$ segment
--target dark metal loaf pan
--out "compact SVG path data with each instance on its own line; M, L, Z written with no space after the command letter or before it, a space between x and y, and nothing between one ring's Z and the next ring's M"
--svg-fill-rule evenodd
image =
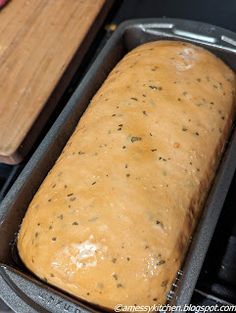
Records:
M197 22L173 19L148 19L146 20L134 20L123 23L116 31L106 45L94 63L47 135L34 154L5 198L0 208L0 236L1 240L0 253L0 295L7 304L17 312L94 312L99 311L98 308L89 306L45 283L40 281L23 266L17 256L15 245L15 238L28 205L39 186L54 163L73 131L90 100L115 65L128 51L145 42L163 39L183 40L197 44L211 51L223 59L236 72L236 34L221 28ZM225 199L228 189L236 167L236 131L228 144L206 203L199 223L191 244L177 284L172 285L174 289L169 293L168 300L178 305L189 303L206 253Z

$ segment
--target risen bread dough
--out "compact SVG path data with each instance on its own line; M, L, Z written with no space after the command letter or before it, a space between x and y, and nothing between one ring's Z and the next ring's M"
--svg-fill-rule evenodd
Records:
M21 258L27 267L39 277L79 298L110 308L119 303L144 305L163 303L185 255L189 241L208 191L232 124L234 109L235 75L224 63L206 50L186 43L170 41L159 41L142 45L127 54L117 65L94 97L61 155L32 200L22 224L18 240L18 247Z

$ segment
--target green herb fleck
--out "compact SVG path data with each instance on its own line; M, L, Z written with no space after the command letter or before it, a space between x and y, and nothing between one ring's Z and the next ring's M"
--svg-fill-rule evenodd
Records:
M157 266L162 265L166 263L165 260L161 260L157 262L156 265L159 265Z
M123 288L123 285L120 283L118 283L117 286L117 288Z
M157 86L153 85L149 85L149 89L150 88L154 90L157 90L159 88Z
M155 71L159 68L157 66L153 66L151 69L151 71Z
M140 137L135 136L131 137L131 142L134 143L136 141L140 141L143 139Z
M113 273L115 274L112 274L113 278L116 280L118 280L118 278L117 274Z
M161 287L166 287L168 283L168 280L164 280L163 282L162 280Z

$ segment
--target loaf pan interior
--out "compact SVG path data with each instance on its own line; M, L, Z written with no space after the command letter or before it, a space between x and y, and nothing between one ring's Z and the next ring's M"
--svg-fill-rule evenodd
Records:
M43 312L64 312L66 307L70 307L72 312L88 312L89 308L85 305L53 287L49 287L46 283L40 281L23 266L18 256L15 243L17 234L23 217L30 201L48 172L54 163L69 138L92 97L101 85L109 73L116 64L126 53L142 43L162 39L181 40L197 44L209 50L221 58L236 72L236 37L234 33L202 23L171 19L150 19L146 20L136 20L123 23L112 36L94 63L47 135L26 166L2 203L0 210L0 236L1 240L0 255L0 286L1 290L0 294L6 302L18 312L27 311L30 307L30 312L43 310ZM170 292L168 299L174 303L181 304L189 302L196 281L216 224L236 166L236 138L235 134L228 145L217 175L207 201L205 208L183 267L183 274L175 288ZM200 256L196 256L200 244L201 250Z

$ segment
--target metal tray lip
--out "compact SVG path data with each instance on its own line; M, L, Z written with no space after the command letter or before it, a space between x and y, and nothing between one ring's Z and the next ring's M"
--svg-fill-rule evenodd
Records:
M218 38L218 43L217 41L213 43L209 42L203 42L200 40L192 38L186 38L177 34L169 35L169 41L172 38L179 40L191 42L195 44L200 44L230 51L236 53L236 33L228 29L208 23L195 20L164 17L161 18L147 18L133 19L127 20L121 23L116 30L117 34L122 33L124 34L126 30L134 26L139 27L144 31L150 27L152 28L157 24L173 24L173 30L176 26L183 25L189 23L191 27L196 27L200 26L204 28L205 31L207 29L217 31L215 32L226 34L228 39L234 41L234 47L227 46L231 43L222 41L222 38ZM163 27L163 34L168 29Z
M1 210L4 214L4 208L6 213L7 208L14 200L14 195L20 191L21 185L25 183L30 175L32 170L36 164L40 161L43 154L45 150L49 147L53 140L56 131L62 126L64 122L69 116L73 108L73 103L77 101L80 94L84 92L84 88L86 87L87 81L91 75L95 72L98 65L98 62L103 60L111 45L124 34L124 32L127 28L132 26L137 27L137 23L155 21L173 21L175 20L187 22L186 20L163 18L154 19L139 19L131 20L124 22L119 26L117 30L112 36L99 54L89 70L80 84L68 102L65 108L61 113L37 149L28 162L16 181L12 187L9 191L0 207L0 219L1 217ZM213 26L217 29L220 29L228 32L227 30ZM200 22L200 24L211 25L209 24ZM229 31L232 35L233 33L235 38L236 36L233 32ZM1 219L0 221L0 228L1 226ZM199 22L193 22L194 24ZM193 21L188 21L191 23ZM204 209L205 212L205 206Z
M152 17L150 18L140 18L128 19L120 23L116 31L116 33L119 28L125 28L125 29L130 26L134 26L138 24L155 24L160 22L163 23L168 23L179 22L183 24L184 23L189 23L195 26L199 26L199 25L203 26L212 27L217 30L221 30L229 32L235 35L236 34L232 31L226 28L209 23L191 19L186 19L171 17Z
M26 312L26 309L30 309L29 313L36 312L51 312L40 304L35 301L24 292L21 291L20 288L15 281L11 280L11 277L9 276L9 272L14 275L20 277L21 279L29 281L29 278L27 277L27 273L22 273L18 274L19 270L15 269L10 266L0 263L0 282L4 288L8 288L7 287L12 289L17 298L21 298L21 293L24 298L29 301L21 301L21 306L25 308L23 312ZM80 313L97 313L101 308L99 307L95 308L95 304L92 308L89 303L84 302L84 303L78 300L70 294L66 293L59 289L55 289L53 285L48 285L47 284L45 288L43 281L38 279L37 277L31 277L30 280L30 284L34 284L35 287L41 290L41 299L44 293L42 292L52 294L59 303L61 304L60 299L64 298L63 299L64 303L70 305L68 306L73 306L74 311ZM39 310L35 310L36 307ZM1 299L1 293L0 296Z
M136 26L135 27L144 25L145 26L149 24L154 24L154 25L160 22L161 23L178 23L182 24L184 23L188 23L193 24L190 26L201 26L209 28L212 28L217 31L222 31L231 34L235 39L236 37L236 33L232 31L229 29L209 23L196 20L167 17L161 17L159 18L140 18L130 19L126 20L119 24L119 25L116 30L112 36L114 36L117 32L121 31L122 32L128 28L134 26Z

